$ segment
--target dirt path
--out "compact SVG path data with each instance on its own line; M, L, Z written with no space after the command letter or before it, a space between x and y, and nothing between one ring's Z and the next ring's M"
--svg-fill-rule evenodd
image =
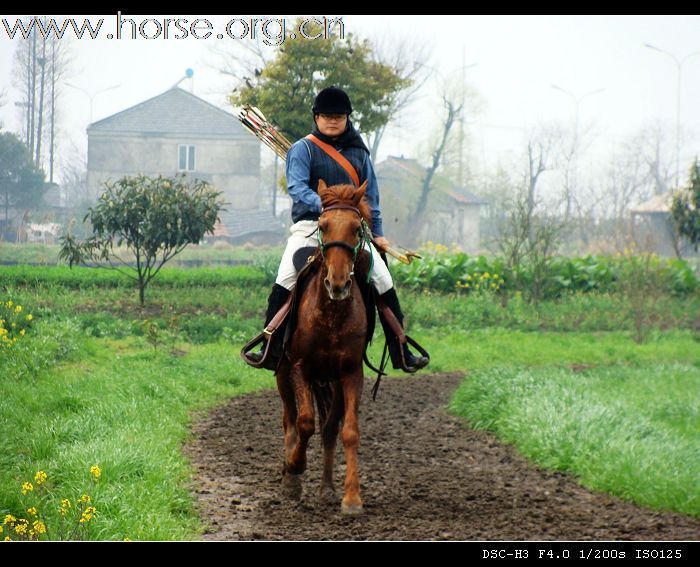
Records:
M571 477L535 468L489 433L472 430L444 409L460 378L460 374L384 379L377 401L373 403L369 391L373 383L368 379L361 409L360 475L365 514L359 518L342 517L338 507L321 504L317 495L320 484L321 457L319 435L312 437L301 502L285 501L279 490L282 456L281 403L275 390L234 399L195 425L193 441L184 449L198 471L195 487L201 516L209 527L204 539L221 540L600 540L700 540L700 521L679 514L653 512L580 487ZM344 455L339 442L336 486L342 490Z

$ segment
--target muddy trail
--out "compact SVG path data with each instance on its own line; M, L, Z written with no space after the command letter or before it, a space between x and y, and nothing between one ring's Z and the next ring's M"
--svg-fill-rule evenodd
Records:
M311 439L301 501L286 501L280 490L282 454L281 403L276 390L238 397L194 425L193 439L184 449L197 471L195 483L199 512L208 530L203 539L214 540L699 540L700 520L678 514L652 511L581 487L568 475L540 470L487 432L471 430L464 421L447 413L446 404L462 378L458 373L384 379L376 402L371 401L371 381L367 381L360 411L360 476L364 513L362 517L344 517L338 506L322 503L318 497L322 464L319 434ZM335 481L341 495L345 469L343 449L339 441Z

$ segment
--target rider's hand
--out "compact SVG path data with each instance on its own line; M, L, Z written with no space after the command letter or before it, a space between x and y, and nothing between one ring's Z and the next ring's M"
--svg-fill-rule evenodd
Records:
M389 242L385 237L381 236L377 236L373 238L377 245L380 249L380 251L386 251L387 248L391 246Z

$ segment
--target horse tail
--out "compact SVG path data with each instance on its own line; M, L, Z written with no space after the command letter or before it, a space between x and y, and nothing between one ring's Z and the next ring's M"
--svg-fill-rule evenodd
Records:
M342 384L338 381L328 381L320 382L314 381L312 384L312 390L318 412L320 429L323 430L328 422L329 418L340 410L342 415L342 409L337 406L343 402L342 391Z

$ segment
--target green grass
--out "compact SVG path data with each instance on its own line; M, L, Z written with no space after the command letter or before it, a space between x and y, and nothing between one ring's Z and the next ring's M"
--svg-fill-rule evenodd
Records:
M26 511L19 487L39 469L47 471L55 498L75 498L85 491L92 495L99 514L88 535L89 539L196 539L202 531L189 487L193 472L180 451L194 416L247 391L275 387L271 373L256 371L241 362L238 353L244 341L259 332L269 289L269 277L250 266L185 270L166 267L148 290L146 308L139 307L136 289L127 285L119 274L90 268L36 267L0 267L0 299L12 299L35 317L32 332L17 346L17 357L0 359L0 514ZM492 430L541 465L573 472L585 484L647 505L698 515L697 485L698 455L698 374L700 370L700 293L680 299L664 295L656 308L654 327L645 343L635 344L623 297L600 293L578 294L534 305L515 298L503 308L496 297L399 291L410 334L431 352L430 372L463 371L468 375L455 398L454 409L474 424ZM156 351L147 343L142 323L156 322L161 343ZM369 358L378 364L384 338L378 330ZM99 463L104 474L97 486L90 485L89 466ZM171 354L174 346L186 355ZM369 386L374 375L366 370Z
M156 351L141 339L109 340L87 338L82 340L73 362L64 362L40 374L36 380L5 380L0 383L0 420L4 425L0 440L0 512L25 517L26 503L20 492L21 482L32 480L37 470L47 471L52 492L57 499L69 498L74 502L84 491L90 494L98 511L98 520L91 525L90 539L191 539L202 532L188 487L191 471L181 452L193 414L237 395L274 384L271 374L256 372L243 364L238 357L238 348L225 343L202 346L177 345L188 352L183 356L173 356L168 350ZM96 487L90 487L88 470L92 464L99 464L104 474ZM49 526L58 526L58 514L53 510L46 510Z
M172 266L183 263L187 264L200 263L204 265L216 265L222 263L253 263L262 256L273 255L281 257L285 245L269 246L253 246L245 245L235 246L220 242L212 245L188 246L179 254L174 257L167 265ZM47 245L36 243L19 244L0 241L0 257L5 261L11 261L21 263L43 264L49 266L55 266L63 263L59 258L60 244ZM120 257L126 259L131 257L126 248L122 247L117 251Z
M641 505L700 516L700 452L698 442L700 434L700 363L696 348L693 363L643 364L632 366L601 366L578 372L564 368L493 367L480 369L469 376L456 392L451 404L451 410L467 419L472 426L493 431L502 439L512 444L524 455L544 467L573 473L585 487L608 492Z

